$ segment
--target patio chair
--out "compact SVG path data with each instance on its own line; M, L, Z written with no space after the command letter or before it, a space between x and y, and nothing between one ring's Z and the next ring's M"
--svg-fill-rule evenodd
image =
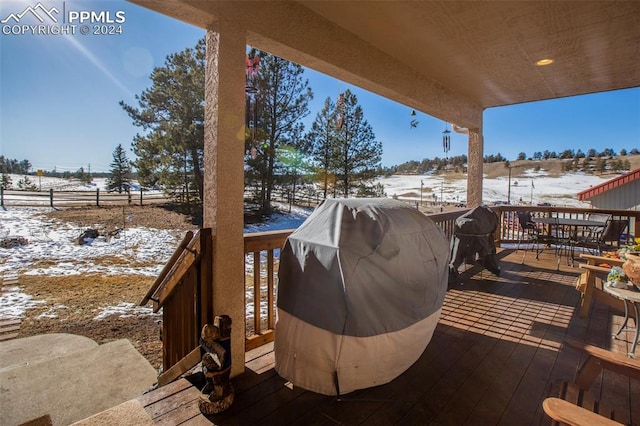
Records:
M603 228L595 229L590 234L585 236L579 243L579 245L595 253L600 254L604 251L612 250L620 247L620 242L629 224L628 219L618 219L608 218Z
M539 253L538 249L540 241L540 232L536 224L533 222L531 213L527 211L518 211L516 213L520 229L518 236L518 241L516 247L516 251L518 251L522 242L526 243L527 247L531 244L535 245L536 249L536 260L538 257ZM526 256L527 248L525 248L521 264L522 262L523 264Z
M609 407L593 398L588 391L595 380L601 373L603 369L627 376L640 381L640 361L577 340L569 339L564 343L585 353L588 357L579 368L573 383L561 382L559 388L559 393L544 400L542 405L546 414L554 420L554 424L583 425L587 426L596 425L618 425L623 424L615 421L616 416L614 411Z

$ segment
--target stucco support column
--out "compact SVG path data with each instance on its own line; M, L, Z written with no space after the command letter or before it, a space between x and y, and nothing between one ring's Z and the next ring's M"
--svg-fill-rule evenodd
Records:
M232 318L232 376L238 375L244 371L245 313L244 279L243 198L244 187L245 65L246 33L238 23L221 20L214 30L207 30L206 38L205 119L204 154L204 184L203 217L204 227L212 227L214 240L213 265L213 301L214 315L226 314Z
M473 208L482 204L483 180L483 144L482 127L478 128L470 128L468 132L468 142L467 197L467 208Z

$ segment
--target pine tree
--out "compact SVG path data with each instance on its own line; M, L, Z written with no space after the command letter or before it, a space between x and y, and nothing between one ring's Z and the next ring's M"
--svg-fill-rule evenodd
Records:
M334 156L338 180L345 197L349 197L353 189L360 185L369 185L377 175L381 160L382 150L382 143L376 140L373 130L364 117L364 112L358 103L356 95L347 89L338 99L336 103L336 122L337 126L336 145Z
M17 185L20 190L30 191L34 191L38 189L37 188L36 184L32 182L28 176L29 175L25 175L18 181Z
M0 179L0 187L2 187L2 189L7 190L12 188L12 180L10 175L6 173L3 172Z
M113 160L110 166L110 176L107 178L106 185L108 191L116 191L119 193L128 192L131 184L131 164L121 144L119 144L115 149L113 153Z
M137 158L134 163L141 183L148 186L160 184L168 195L185 205L189 212L202 201L204 188L203 173L204 139L204 71L206 58L205 41L201 38L194 48L188 48L180 52L167 56L164 66L155 68L151 75L152 86L136 97L140 108L131 107L123 102L119 103L133 120L134 124L143 128L147 133L134 137L133 150Z
M323 109L317 115L310 129L306 136L312 158L315 163L318 177L323 189L323 197L327 198L330 183L335 186L335 157L334 152L336 148L337 138L336 140L335 105L329 97L325 101Z
M255 140L252 135L247 135L246 145L248 154L246 163L250 169L246 175L259 185L257 199L262 214L270 214L272 194L275 184L275 176L282 165L279 161L278 152L285 144L302 152L306 151L305 141L302 137L303 127L301 120L309 114L308 105L313 96L307 80L303 78L304 69L299 65L267 53L253 50L251 56L259 55L260 61L260 70L254 81L258 92L254 95L257 108L257 120L253 125L255 129Z

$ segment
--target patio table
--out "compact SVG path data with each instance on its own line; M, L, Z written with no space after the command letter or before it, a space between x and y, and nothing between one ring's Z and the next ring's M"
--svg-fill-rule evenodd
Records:
M634 338L631 349L627 355L632 358L635 356L635 352L638 341L640 329L638 326L638 318L640 318L639 311L640 295L640 291L636 290L637 289L630 284L625 288L616 288L605 284L603 287L604 292L609 294L623 301L625 309L625 315L624 320L619 330L614 334L614 338L617 338L622 331L626 328L629 317L629 309L628 305L631 304L634 310L635 316L635 329Z
M545 225L555 228L555 234L549 238L548 243L560 246L560 251L563 246L568 246L570 255L569 261L573 266L575 245L580 229L580 234L584 236L586 229L590 231L594 229L604 228L607 222L594 220L571 218L543 217L532 218L533 223ZM587 235L594 235L598 233L588 232Z

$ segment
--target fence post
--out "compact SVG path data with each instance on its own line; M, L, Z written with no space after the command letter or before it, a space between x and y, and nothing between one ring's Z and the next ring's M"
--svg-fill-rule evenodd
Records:
M54 198L53 196L54 192L53 188L50 188L50 207L53 208L54 208Z
M96 206L99 207L100 189L98 188L96 188Z
M4 208L4 189L1 185L0 188L0 207Z
M131 190L129 189L127 189L128 204L131 204L132 202Z
M140 206L144 205L143 204L143 190L141 186L140 191Z

